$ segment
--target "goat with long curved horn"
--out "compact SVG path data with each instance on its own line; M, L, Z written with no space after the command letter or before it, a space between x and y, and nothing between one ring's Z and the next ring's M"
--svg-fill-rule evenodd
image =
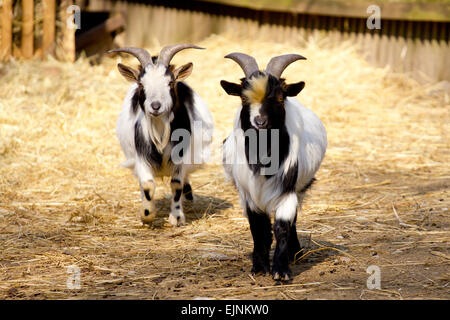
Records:
M252 254L253 266L250 272L267 274L271 271L274 280L289 281L292 275L289 264L296 261L296 257L302 249L298 240L296 227L297 215L297 208L301 206L306 191L314 181L314 177L324 157L327 144L326 131L320 119L310 110L305 107L295 98L305 86L304 81L287 83L285 79L280 77L286 67L295 61L305 59L302 55L294 54L287 54L275 57L270 60L265 70L259 70L255 59L248 55L240 53L233 53L224 57L235 60L244 71L246 77L240 79L240 84L221 80L220 84L227 94L239 97L241 101L233 121L234 129L223 142L223 164L226 175L236 188L239 194L244 213L248 219L254 245ZM277 242L270 266L270 252L273 234ZM270 220L274 214L273 228Z
M152 59L150 53L145 50L141 48L131 47L122 47L124 48L113 49L108 51L108 53L121 52L129 53L130 54L137 58L144 69L147 65L154 63L152 61Z
M259 70L259 68L256 61L253 57L246 54L240 53L232 53L227 55L224 57L234 61L237 62L244 72L245 75L248 79L254 72Z
M306 60L306 58L300 55L296 54L285 54L287 55L276 56L278 57L273 57L269 62L266 68L266 72L271 74L277 78L280 78L281 75L288 65L298 60Z
M190 48L201 49L205 49L203 48L195 45L189 44L177 44L173 45L169 45L162 48L158 57L157 64L159 64L163 65L167 68L169 66L170 62L175 54L182 50Z

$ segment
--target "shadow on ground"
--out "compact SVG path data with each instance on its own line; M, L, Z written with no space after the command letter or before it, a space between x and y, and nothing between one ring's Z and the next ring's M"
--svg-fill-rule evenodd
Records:
M233 206L231 202L225 200L217 197L201 195L196 193L193 201L183 200L183 211L185 215L187 225L193 221L198 220L205 216L219 213ZM170 213L171 196L167 194L165 198L155 200L155 205L157 209L157 214L153 226L159 228L163 226Z

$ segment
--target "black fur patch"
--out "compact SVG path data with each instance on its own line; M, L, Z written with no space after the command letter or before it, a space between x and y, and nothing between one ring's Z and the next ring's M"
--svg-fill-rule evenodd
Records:
M192 189L190 184L185 184L183 188L183 194L184 194L186 199L189 200L193 200L193 198Z
M180 205L176 205L178 206L175 206L175 209L179 210L180 209Z
M283 175L282 183L282 187L283 193L294 192L296 188L296 186L298 175L298 165L296 162L295 165L294 165L288 169L287 175Z
M149 194L149 190L145 190L145 188L143 191L146 199L149 201L151 201L151 198Z
M273 261L273 266L272 271L273 275L277 274L283 279L286 275L290 277L291 273L289 266L289 243L291 227L288 221L279 220L275 220L274 227L273 227L276 240L276 247L274 252Z
M178 202L180 199L182 192L182 190L181 189L177 189L175 192L175 194L173 200L176 202Z
M134 116L137 112L139 107L139 88L140 87L136 88L133 94L131 102L132 103L131 107L132 105L131 111Z
M182 82L176 82L176 88L171 90L172 99L175 101L172 111L174 113L174 117L171 123L171 133L178 129L186 129L191 135L191 126L190 122L189 113L194 114L193 107L193 92L191 88ZM171 141L173 147L182 141ZM181 149L179 156L183 158L183 152Z
M269 254L272 241L272 235L271 224L270 219L268 215L264 213L258 212L252 210L247 206L246 210L254 244L254 247L252 256L253 262L252 273L256 274L256 273L260 272L267 273L270 271L270 267Z
M171 183L176 183L181 184L181 181L179 179L173 178L172 180L171 178Z
M148 164L152 166L153 168L158 169L161 167L162 159L162 155L158 151L156 147L151 140L147 142L144 137L142 132L142 128L140 123L138 120L135 125L135 133L134 137L136 150L138 154L144 158Z
M150 214L149 210L147 209L144 210L144 215L147 216Z
M301 251L301 247L297 236L296 225L297 218L297 214L296 214L292 223L290 227L289 237L288 240L288 246L289 262L292 262L299 258L299 257L305 252Z

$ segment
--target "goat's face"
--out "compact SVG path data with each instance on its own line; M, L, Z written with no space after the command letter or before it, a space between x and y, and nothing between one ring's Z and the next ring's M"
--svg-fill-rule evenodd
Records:
M142 70L138 71L119 63L118 67L120 72L125 78L138 84L139 96L139 104L141 109L147 117L158 117L162 115L167 114L171 111L175 102L176 94L176 83L185 79L192 73L193 63L188 63L176 69L171 64L168 68L160 64L149 64Z
M242 103L242 111L249 120L251 125L256 129L264 129L279 128L284 121L285 117L285 111L284 107L286 97L291 96L295 96L303 89L305 85L303 81L292 84L286 84L284 79L279 79L265 72L256 71L248 78L243 78L240 85L222 80L221 85L226 92L230 95L240 96Z

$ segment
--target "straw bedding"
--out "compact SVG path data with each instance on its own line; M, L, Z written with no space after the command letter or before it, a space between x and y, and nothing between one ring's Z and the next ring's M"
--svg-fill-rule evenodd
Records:
M120 169L118 164L124 159L115 136L115 124L128 84L117 71L116 64L121 60L136 66L132 58L105 57L100 65L91 65L86 57L72 64L53 61L16 61L0 65L0 298L13 299L143 298L147 299L238 298L264 299L345 298L358 299L449 298L449 171L449 95L440 84L420 85L406 76L369 66L351 43L329 46L326 39L282 44L261 39L238 41L230 35L210 36L198 44L208 50L185 50L173 59L176 64L192 61L195 69L187 82L207 101L215 120L214 148L218 157L191 178L197 202L185 208L188 225L174 229L167 222L170 203L169 180L157 181L156 204L159 211L153 228L143 227L137 216L140 200L137 182L128 170ZM237 194L232 186L225 183L220 162L220 143L231 129L237 99L226 95L220 87L219 80L237 81L243 74L236 64L222 57L234 50L253 54L262 69L272 56L287 53L300 53L309 59L289 65L284 75L288 82L305 81L306 87L299 96L300 101L317 113L327 128L329 145L325 159L298 221L299 238L305 247L293 269L294 279L289 285L278 285L269 277L250 275L252 242L247 222L242 216ZM368 265L380 266L382 279L381 290L369 290L366 286ZM67 289L69 265L80 267L81 289ZM155 55L161 46L156 46L149 51Z

